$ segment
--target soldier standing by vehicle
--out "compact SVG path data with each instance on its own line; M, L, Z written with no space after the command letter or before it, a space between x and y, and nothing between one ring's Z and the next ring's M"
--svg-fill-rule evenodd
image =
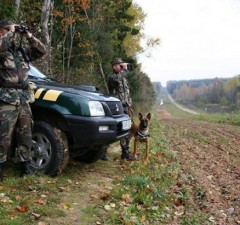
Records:
M130 95L128 83L126 79L127 78L129 74L128 67L129 63L123 62L121 58L116 58L112 63L113 72L114 73L109 76L108 80L108 84L109 94L114 96L115 97L119 98L122 103L125 115L126 114L128 114L128 108L131 107L132 101L130 97ZM122 149L121 159L128 159L130 158L129 145L129 139L130 138L126 137L120 140L121 151ZM108 160L107 151L106 154L101 158L104 160Z
M31 174L33 173L30 166L31 161L30 152L32 144L32 116L29 102L28 85L29 87L28 74L29 67L28 62L42 57L46 52L45 46L35 37L32 34L26 27L16 25L12 20L1 20L0 23L0 180L3 181L2 165L7 159L8 151L11 145L11 141L13 137L13 133L16 132L16 143L13 144L16 148L16 154L22 164L22 175ZM24 36L28 42L28 47L24 48L16 45L17 37L20 37L21 42Z

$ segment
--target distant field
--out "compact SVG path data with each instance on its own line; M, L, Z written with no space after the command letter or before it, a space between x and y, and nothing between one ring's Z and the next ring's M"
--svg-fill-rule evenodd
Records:
M200 113L197 115L192 115L192 114L182 110L175 105L169 101L166 100L164 107L175 116L183 118L194 118L200 120L217 123L222 123L236 125L240 125L240 111L232 113L208 113L200 110L196 112Z

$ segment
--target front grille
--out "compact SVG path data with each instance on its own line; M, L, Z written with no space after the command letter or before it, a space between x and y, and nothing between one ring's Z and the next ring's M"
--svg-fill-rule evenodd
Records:
M123 107L121 102L106 102L113 116L114 115L119 115L123 114Z

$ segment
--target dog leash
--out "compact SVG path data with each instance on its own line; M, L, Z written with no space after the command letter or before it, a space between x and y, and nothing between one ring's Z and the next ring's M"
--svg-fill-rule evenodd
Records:
M135 124L133 118L134 111L133 110L130 104L127 104L127 108L129 117L131 118L132 124Z

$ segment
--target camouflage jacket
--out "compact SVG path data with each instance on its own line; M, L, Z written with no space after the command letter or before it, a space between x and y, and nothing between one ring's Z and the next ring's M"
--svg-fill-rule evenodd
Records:
M10 104L17 105L22 101L28 102L28 91L21 89L13 88L9 88L3 87L6 83L10 85L15 84L25 84L26 87L28 83L28 74L29 66L24 60L23 56L20 51L18 51L15 44L15 40L14 33L10 32L0 38L0 100ZM26 48L26 52L29 58L29 61L32 61L42 57L46 53L46 49L44 45L37 38L32 36L31 38L27 38L28 42L28 47Z
M127 103L131 104L131 100L130 95L128 83L126 79L129 73L129 71L127 70L123 70L122 72L116 73L111 74L108 78L108 82L109 94L120 99L124 107Z

